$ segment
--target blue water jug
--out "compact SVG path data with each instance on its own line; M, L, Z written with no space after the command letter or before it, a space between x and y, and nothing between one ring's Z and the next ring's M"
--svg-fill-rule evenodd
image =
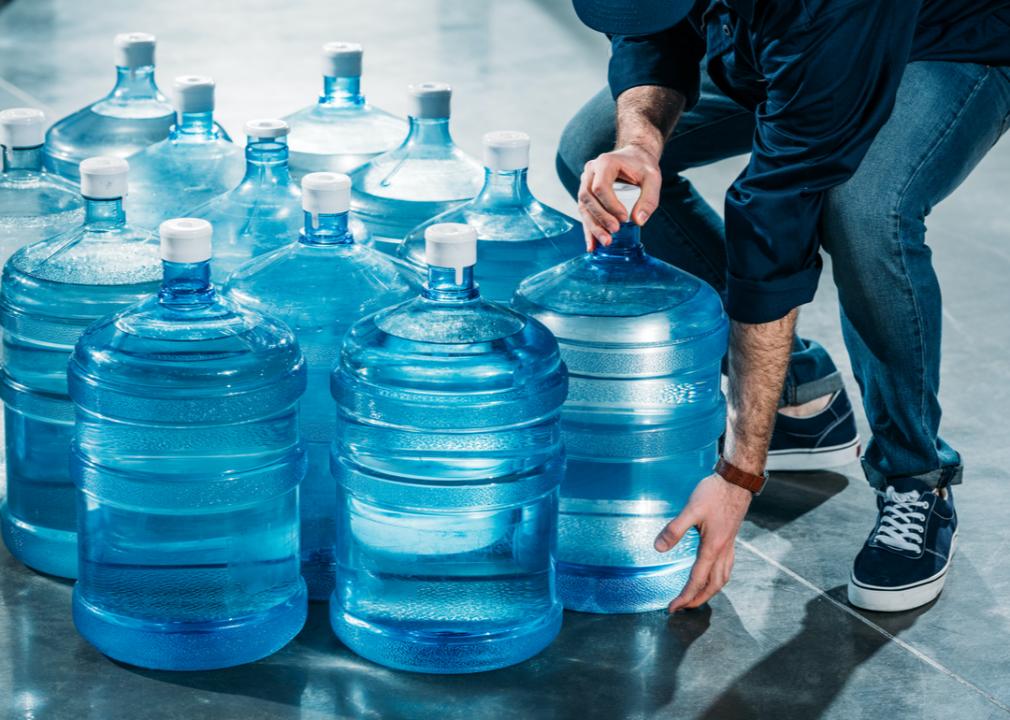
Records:
M322 51L323 92L316 103L285 118L293 130L289 139L292 175L298 179L310 172L325 171L346 173L381 153L399 146L407 135L407 124L403 119L370 105L361 93L362 47L358 43L332 42L324 45Z
M308 389L299 406L301 437L308 453L308 471L301 487L301 569L312 600L327 600L334 590L336 493L330 466L329 449L336 420L335 406L329 393L330 371L338 360L345 331L364 315L403 301L416 294L406 276L410 271L384 254L355 242L348 223L350 182L346 175L310 172L303 180L304 231L283 238L288 244L245 265L233 274L226 291L241 303L282 320L295 332L306 358L308 370Z
M305 469L305 454L298 441L297 401L305 389L305 365L295 337L281 322L247 309L220 294L210 283L211 227L200 219L167 220L160 229L164 276L159 294L93 324L79 339L69 365L69 387L77 411L72 471L77 490L80 572L73 598L73 618L78 631L100 651L119 661L148 668L182 670L220 668L258 660L283 647L303 626L307 608L305 586L298 572L298 486Z
M54 124L46 135L44 154L46 168L75 182L79 179L78 164L86 158L97 156L127 157L167 137L175 118L172 107L156 86L154 76L155 36L144 33L123 33L115 36L114 42L117 79L112 91L105 97L77 111Z
M350 173L352 181L352 208L371 231L378 249L393 254L408 231L425 221L475 196L483 185L483 169L477 161L464 153L454 144L449 131L451 88L443 83L423 83L409 87L411 105L408 137L399 147L378 156Z
M68 181L43 169L42 150L45 117L41 111L30 108L14 108L0 112L0 144L2 148L2 173L0 177L0 263L6 262L7 258L20 247L57 234L78 225L81 219L83 202L78 188Z
M201 76L181 76L174 81L178 119L167 138L130 157L131 177L128 207L134 222L139 226L154 229L165 219L184 215L212 198L233 188L241 181L245 168L242 148L232 143L228 135L213 119L215 85L212 78Z
M3 381L0 387L5 409L7 499L1 510L3 539L14 556L36 570L64 577L77 577L77 532L74 489L69 470L74 414L67 387L67 364L76 340L92 321L121 309L156 291L160 274L157 237L127 225L122 203L127 186L128 163L120 158L88 158L80 164L81 190L86 202L83 224L65 233L22 248L5 263L0 294L0 318L3 328Z
M562 414L568 466L560 497L558 587L566 608L588 612L625 613L664 608L684 587L696 556L699 535L692 529L672 551L659 554L652 545L666 522L681 511L697 483L711 473L717 458L717 445L725 426L725 403L720 387L720 367L727 345L727 321L718 294L701 280L647 255L641 244L639 227L625 222L609 244L525 280L517 291L513 306L545 323L557 337L571 376L570 392ZM616 186L629 214L639 195L637 187Z
M466 223L477 230L479 263L476 268L476 280L484 298L509 303L521 279L553 266L584 251L585 244L581 228L571 218L539 202L530 191L527 181L530 137L522 132L500 131L486 134L483 139L485 175L483 188L473 200L437 216L410 231L398 249L398 255L422 272L424 265L424 233L428 226L441 223Z
M337 583L331 603L331 622L338 637L357 654L393 668L434 673L468 673L502 667L527 659L547 646L561 627L561 606L555 595L554 572L558 485L565 469L558 414L567 390L567 375L554 339L543 325L500 304L482 299L474 280L476 233L466 225L444 224L427 229L428 282L421 296L365 318L349 329L331 385L339 413L333 465L338 487Z
M302 196L297 184L292 180L288 167L288 147L285 139L290 129L284 121L273 119L260 119L247 122L245 129L248 140L245 148L246 168L244 177L237 187L216 197L191 211L188 216L207 220L213 227L214 261L212 265L213 281L223 283L235 269L252 258L292 243L303 226ZM348 224L356 242L370 243L370 236L364 225L355 218L349 218Z

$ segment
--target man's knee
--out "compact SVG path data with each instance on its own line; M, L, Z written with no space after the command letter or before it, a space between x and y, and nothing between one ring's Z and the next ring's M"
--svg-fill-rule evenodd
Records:
M571 119L562 132L556 159L556 164L559 178L570 194L574 197L578 187L579 178L586 163L603 153L612 150L615 142L615 105L608 88L604 88L586 103Z

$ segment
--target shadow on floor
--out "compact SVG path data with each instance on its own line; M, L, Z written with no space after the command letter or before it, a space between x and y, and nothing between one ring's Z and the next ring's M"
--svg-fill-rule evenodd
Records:
M847 488L849 481L845 475L833 472L797 473L773 473L764 491L754 500L748 513L747 520L758 527L768 531L776 531L816 508Z

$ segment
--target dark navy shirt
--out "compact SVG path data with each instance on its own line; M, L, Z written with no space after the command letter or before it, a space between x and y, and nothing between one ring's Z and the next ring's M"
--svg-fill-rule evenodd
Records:
M698 0L690 16L674 27L650 36L613 36L609 80L615 98L628 88L644 85L666 86L681 91L692 105L698 99L701 61L706 58L711 79L730 97L755 112L756 128L749 164L726 193L725 213L729 266L727 310L732 319L752 323L773 321L813 298L821 268L818 227L825 190L844 182L854 173L879 129L889 118L905 65L914 60L945 60L1010 66L1010 0Z

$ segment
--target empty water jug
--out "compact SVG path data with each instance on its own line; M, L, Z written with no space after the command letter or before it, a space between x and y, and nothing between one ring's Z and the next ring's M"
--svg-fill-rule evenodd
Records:
M306 173L320 171L347 172L381 153L399 146L407 135L407 124L403 119L370 105L361 93L362 49L359 44L338 42L324 44L322 51L323 92L316 103L285 118L293 130L289 139L292 175L299 179Z
M115 86L107 96L58 121L47 132L45 144L45 164L49 170L74 181L79 178L78 164L88 157L101 156L127 157L154 143L161 141L168 135L175 118L172 107L156 86L154 77L155 36L144 33L123 33L115 36L114 43L117 78Z
M130 195L128 207L134 222L142 227L154 229L165 219L184 215L214 197L235 187L243 177L245 166L242 149L231 142L229 136L213 119L215 85L212 78L200 76L182 76L175 80L174 86L178 120L167 138L130 157L131 169Z
M581 228L571 218L539 202L530 191L527 183L530 137L522 132L499 131L486 134L483 139L485 174L484 186L474 199L434 218L411 230L398 250L398 254L422 272L424 265L424 233L427 227L440 223L465 223L477 230L479 263L476 268L476 279L483 297L504 302L510 301L520 281L529 275L553 266L584 251L585 245Z
M451 88L443 83L423 83L409 87L411 103L408 137L399 147L380 155L350 173L352 181L352 208L373 234L378 250L393 253L408 231L425 221L475 196L483 184L483 171L480 164L457 148L449 133Z
M565 470L558 415L567 390L567 375L554 339L541 323L480 297L474 278L477 234L467 226L447 223L427 229L428 280L422 296L364 318L349 330L331 386L339 408L333 466L338 488L337 584L331 604L331 621L337 635L352 651L392 668L435 673L466 673L492 669L522 661L546 647L560 629L561 609L554 586L557 487Z
M68 181L43 169L42 150L45 117L41 111L29 108L16 108L0 111L0 144L2 148L2 174L0 178L0 263L6 262L7 258L20 247L57 234L79 224L82 216L82 202L78 188Z
M329 393L330 371L338 360L343 336L349 326L367 314L402 301L416 294L404 276L409 270L382 253L355 242L348 223L350 182L346 175L313 172L303 178L304 231L284 238L289 244L240 268L232 277L226 290L241 303L280 318L294 331L304 353L308 369L308 389L299 406L301 436L308 453L308 470L301 488L301 543L302 571L312 600L328 600L334 588L334 556L336 501L335 484L330 470L329 449L336 420L335 406Z
M91 158L80 164L81 190L86 202L83 224L65 233L22 248L9 259L3 271L0 317L3 327L3 382L0 386L5 409L7 499L2 509L3 539L13 555L31 567L55 576L77 577L77 532L74 490L69 470L74 414L67 387L67 364L77 338L92 321L126 307L157 290L160 266L156 236L127 226L122 202L127 186L127 162L118 158Z
M517 292L513 306L547 324L557 338L571 375L569 395L562 414L568 466L562 489L559 521L558 588L566 609L623 614L661 608L677 596L688 578L696 556L699 536L693 528L671 552L658 553L652 543L667 521L679 514L697 483L711 473L717 458L717 445L725 425L725 403L720 387L720 364L726 349L728 324L718 294L704 282L644 253L637 224L623 223L611 243L523 281ZM635 186L615 186L629 214L639 194Z
M200 219L166 220L160 229L164 276L159 294L93 324L78 340L69 368L69 387L77 410L72 468L78 498L80 575L73 596L73 618L80 633L99 650L116 660L148 668L190 670L226 667L264 658L286 644L302 628L308 607L298 565L298 486L305 469L305 454L298 441L296 406L305 386L305 366L295 337L280 321L247 309L220 294L210 283L211 227Z
M188 216L207 220L213 227L214 261L212 265L213 281L222 283L238 267L252 258L292 243L303 226L302 196L296 182L291 178L288 167L288 147L285 139L290 129L284 121L272 119L250 120L245 127L248 140L245 148L246 166L245 176L236 188L218 196L191 211ZM362 222L352 218L348 222L355 241L365 243L371 240Z

